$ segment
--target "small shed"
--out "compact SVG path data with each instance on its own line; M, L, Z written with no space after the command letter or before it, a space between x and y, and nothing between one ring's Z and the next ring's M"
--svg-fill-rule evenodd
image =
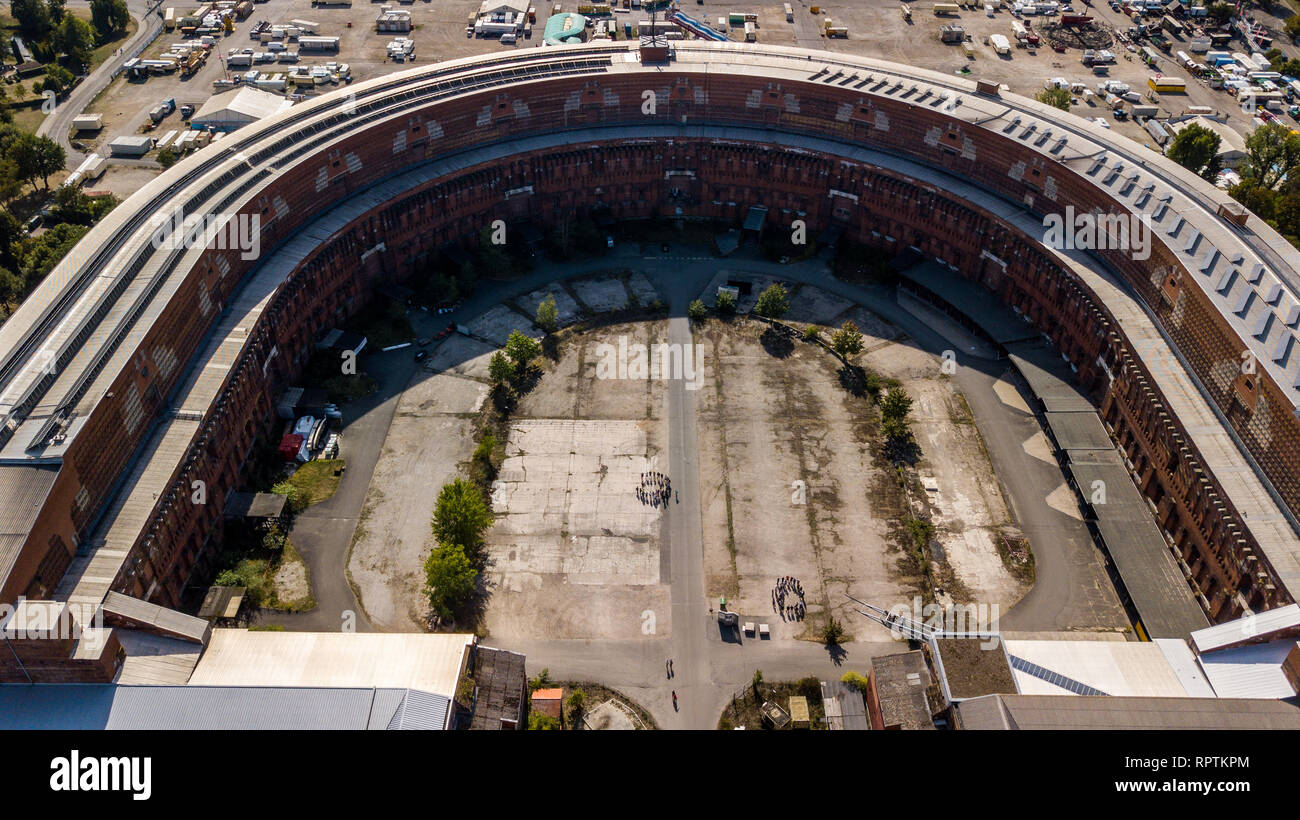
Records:
M805 729L810 728L810 715L808 702L806 696L791 696L789 699L789 710L792 728L799 729Z
M561 720L563 692L563 688L547 688L535 690L532 694L531 699L532 711L553 717L557 720Z
M217 619L236 618L246 593L246 588L242 587L216 586L210 586L206 594L198 613L198 617L211 621Z

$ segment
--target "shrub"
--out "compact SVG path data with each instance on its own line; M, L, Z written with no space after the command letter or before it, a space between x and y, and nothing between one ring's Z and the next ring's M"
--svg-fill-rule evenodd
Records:
M728 316L736 313L736 299L730 292L723 292L718 294L716 305L716 309L720 315Z
M703 320L707 315L707 308L701 300L696 299L691 302L688 307L688 318L695 320Z
M868 690L869 683L867 678L855 671L848 671L841 677L841 682L853 689L864 693Z
M784 316L788 312L790 305L788 293L781 283L774 283L764 290L755 305L755 312L759 315L767 318L778 319Z

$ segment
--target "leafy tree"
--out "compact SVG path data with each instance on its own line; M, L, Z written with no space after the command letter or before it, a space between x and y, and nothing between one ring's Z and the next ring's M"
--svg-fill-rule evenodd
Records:
M92 19L91 23L97 34L98 40L102 45L112 39L114 35L124 32L129 25L130 19L129 11L124 0L91 0L90 5Z
M165 147L157 153L156 159L161 166L165 169L169 168L177 162L180 158L172 148Z
M1284 31L1293 42L1300 36L1300 15L1293 15L1287 19L1284 25Z
M1269 123L1260 127L1246 139L1247 157L1239 169L1242 178L1268 190L1275 190L1300 163L1300 135L1294 134L1286 127L1276 123Z
M778 320L788 312L790 304L788 294L784 286L779 283L774 283L764 290L760 296L755 306L755 312L764 317Z
M465 479L457 478L442 488L437 499L432 524L433 533L440 545L459 545L467 555L477 557L483 543L483 535L492 523L492 514L479 488Z
M541 354L542 350L539 342L518 330L514 330L509 335L505 348L505 353L513 363L518 373L522 374L528 367L531 362Z
M38 90L54 92L56 96L60 94L67 89L74 83L75 79L71 72L61 66L53 65L47 67L44 79L40 82Z
M805 340L810 342L817 341L820 337L820 328L814 324L810 324L805 327L803 335Z
M67 160L63 148L50 138L21 132L16 136L4 135L0 137L0 154L12 159L16 166L18 178L22 181L33 182L38 178L43 180L45 187L49 189L48 176L63 169Z
M19 30L30 37L42 37L49 29L51 24L50 11L43 0L10 0L10 12L18 24Z
M432 607L441 620L450 620L455 610L464 605L474 594L477 588L478 573L467 557L463 548L455 544L449 544L433 549L424 564L426 579L425 591Z
M558 311L555 298L553 294L548 293L546 297L541 301L537 309L536 318L538 326L549 333L554 331L558 325Z
M60 186L54 193L50 214L52 221L90 226L119 203L115 196L90 198L74 186Z
M501 351L495 351L490 359L488 366L488 373L493 385L507 385L514 379L516 371L513 361Z
M575 689L571 693L568 699L568 705L572 722L577 725L581 720L587 704L587 695L580 689Z
M1068 88L1055 88L1045 89L1040 91L1035 95L1035 99L1039 102L1052 106L1064 111L1069 111L1072 99L1072 94Z
M6 268L0 267L0 305L12 301L18 301L24 294L24 281L20 275Z
M847 634L844 629L843 624L831 616L822 630L820 636L825 644L829 646L834 646L840 644Z
M1210 5L1207 9L1207 17L1219 25L1225 25L1230 21L1235 12L1234 6L1225 2L1217 2Z
M869 687L869 683L867 678L855 671L850 670L842 676L841 682L847 686L860 692L866 692Z
M1218 155L1221 140L1218 134L1206 127L1192 123L1177 134L1172 141L1166 151L1167 156L1182 166L1208 180L1215 181L1220 169L1220 161Z
M725 291L718 294L716 304L716 309L720 315L731 315L735 313L736 309L736 300L734 295L729 292Z
M59 224L41 234L24 242L21 270L25 283L25 293L33 290L88 230L86 227L67 224Z
M58 26L66 18L65 11L65 0L47 0L47 7L50 18L53 25Z
M707 308L701 300L698 299L691 301L688 307L688 318L695 320L703 320L707 315Z
M764 680L763 674L761 670L756 670L753 674L751 682L756 702L761 700L761 687L763 686Z
M831 347L836 353L845 358L860 353L864 346L864 336L853 321L845 321L841 327L831 335Z
M549 668L545 667L533 678L529 679L529 689L530 693L535 692L540 689L546 688L552 684L553 682L549 674Z
M81 18L71 15L63 17L56 27L53 38L54 47L63 52L83 70L89 66L95 46L95 32L92 26Z
M558 730L561 728L559 722L554 717L538 712L530 712L528 720L528 730Z
M882 417L888 419L905 419L910 412L913 401L901 387L891 387L881 402Z

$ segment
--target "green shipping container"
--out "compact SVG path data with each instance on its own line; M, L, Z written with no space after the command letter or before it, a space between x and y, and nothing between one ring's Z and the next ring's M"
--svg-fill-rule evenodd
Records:
M729 25L739 26L743 26L745 21L745 17L743 13L732 13L728 15Z

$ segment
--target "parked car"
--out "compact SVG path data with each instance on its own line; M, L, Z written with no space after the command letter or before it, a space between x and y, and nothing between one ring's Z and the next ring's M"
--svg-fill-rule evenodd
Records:
M415 353L414 361L418 362L422 361L427 358L428 352L424 350L420 350Z

